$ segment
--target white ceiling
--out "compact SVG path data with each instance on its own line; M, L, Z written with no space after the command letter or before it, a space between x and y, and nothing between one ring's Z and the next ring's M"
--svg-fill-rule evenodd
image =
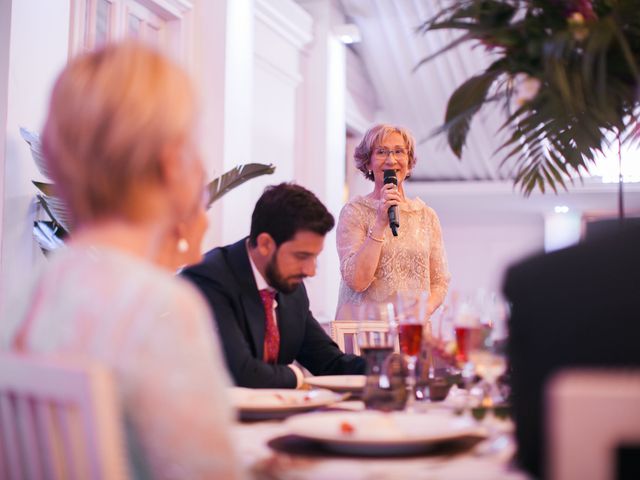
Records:
M414 70L421 60L446 45L457 34L446 31L431 32L426 35L416 33L416 28L437 12L440 0L341 0L340 3L348 20L356 24L360 30L363 40L353 47L362 59L376 92L382 113L380 120L408 127L418 140L425 139L443 122L447 101L453 90L471 76L481 72L488 63L488 56L481 48L459 47ZM502 156L494 153L505 138L496 134L503 118L498 112L481 112L472 125L461 162L449 151L444 135L420 143L417 150L418 162L412 180L501 180L509 177L509 172L498 169Z

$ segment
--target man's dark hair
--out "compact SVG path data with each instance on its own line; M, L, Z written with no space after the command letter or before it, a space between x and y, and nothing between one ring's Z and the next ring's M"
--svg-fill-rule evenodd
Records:
M278 185L267 186L256 204L252 216L249 242L252 247L256 247L257 237L260 233L268 233L274 240L277 246L292 239L300 231L310 231L325 236L333 227L335 222L332 215L318 198L310 191L301 186L291 183L282 183Z

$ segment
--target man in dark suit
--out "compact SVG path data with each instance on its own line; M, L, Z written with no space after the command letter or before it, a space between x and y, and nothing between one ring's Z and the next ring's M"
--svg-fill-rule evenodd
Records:
M510 268L507 273L504 285L505 296L512 302L510 326L510 363L512 370L512 397L518 445L518 460L521 466L537 477L543 476L545 463L545 417L544 390L546 382L554 373L564 368L590 366L617 366L640 365L640 228L634 227L560 251L530 259Z
M297 185L285 183L268 187L258 201L253 212L249 237L227 246L213 249L206 254L202 262L183 271L183 275L194 283L203 293L215 315L218 330L229 369L237 385L256 388L294 388L302 385L303 377L301 370L292 362L296 361L315 375L364 373L365 363L361 357L344 354L325 332L309 310L309 301L303 282L304 278L315 275L317 257L322 251L325 235L335 226L333 217L313 193Z

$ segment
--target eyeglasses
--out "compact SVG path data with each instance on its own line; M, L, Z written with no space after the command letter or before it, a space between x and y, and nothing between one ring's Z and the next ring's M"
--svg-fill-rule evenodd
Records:
M404 148L396 148L392 150L385 148L380 147L375 149L373 153L377 157L386 159L392 153L396 158L398 157L402 158L407 156L407 150Z

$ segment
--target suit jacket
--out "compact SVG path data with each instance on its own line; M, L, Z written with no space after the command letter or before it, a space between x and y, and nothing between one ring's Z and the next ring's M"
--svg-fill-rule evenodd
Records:
M512 369L512 398L518 445L518 459L521 466L538 477L543 475L545 462L544 453L544 385L551 375L564 367L640 365L640 229L634 228L547 255L535 257L510 268L507 273L504 288L505 295L512 303L510 326L510 365Z
M296 360L314 375L343 374L364 374L365 362L361 357L344 354L325 332L309 310L309 301L303 283L291 294L278 293L276 313L280 335L280 347L277 365L268 364L263 361L263 347L265 331L265 314L251 267L244 239L234 244L213 249L206 254L202 262L184 270L182 274L196 285L205 296L214 314L228 367L237 385L255 388L296 388L296 375L287 365Z

